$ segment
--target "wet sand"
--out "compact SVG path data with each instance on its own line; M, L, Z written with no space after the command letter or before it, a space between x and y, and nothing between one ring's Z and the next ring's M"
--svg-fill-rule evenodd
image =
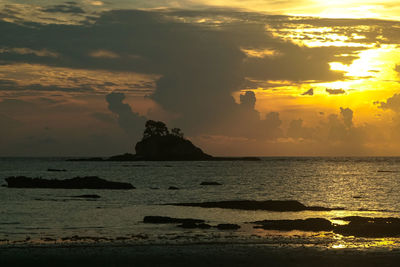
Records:
M265 245L231 244L147 245L111 244L77 245L68 245L14 246L0 247L0 266L192 266L314 266L396 266L400 261L400 250L366 249L362 250L350 249L321 249L302 247L281 247Z

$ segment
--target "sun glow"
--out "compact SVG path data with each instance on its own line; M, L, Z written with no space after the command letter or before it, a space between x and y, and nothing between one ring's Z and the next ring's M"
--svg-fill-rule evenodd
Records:
M339 62L331 62L330 66L332 70L345 71L347 76L354 77L370 77L379 78L383 80L396 79L397 74L395 70L395 67L400 60L399 49L394 45L384 45L379 48L371 49L363 51L359 53L359 59L354 60L350 65L346 65Z
M331 70L345 72L345 76L350 78L348 80L338 81L331 83L319 84L322 86L335 87L339 86L343 88L363 91L364 90L387 90L391 91L398 86L399 78L399 74L396 70L396 66L400 63L400 54L399 56L400 49L394 45L382 45L381 47L362 51L358 54L359 58L353 61L351 64L347 65L340 62L331 62L330 65Z
M251 0L247 1L235 0L196 0L192 2L205 4L209 6L226 6L250 10L260 12L266 12L270 14L281 14L299 16L312 16L328 18L374 18L399 20L399 7L397 1L391 0L384 0L380 1L372 0L339 0L335 1L325 0L310 0L288 1L267 1Z
M317 122L324 116L320 114L335 114L340 107L349 107L355 112L354 123L358 124L387 121L391 120L389 115L374 103L388 98L398 91L400 80L400 48L396 43L389 44L384 42L380 43L382 37L378 36L374 40L367 34L373 30L379 34L378 30L367 25L358 25L350 28L346 26L328 27L316 27L312 24L295 23L295 19L293 24L288 24L283 28L276 28L273 24L267 25L266 30L276 38L291 42L301 47L316 49L321 48L332 49L337 47L337 51L329 65L331 71L342 73L343 77L329 82L309 81L298 83L286 81L256 81L259 87L252 90L257 94L257 108L261 113L266 113L272 110L280 112L282 118L290 118L294 116L289 112L302 110L304 121ZM246 51L248 56L261 56L250 51ZM268 55L261 54L264 57L272 55ZM321 111L316 114L315 110Z

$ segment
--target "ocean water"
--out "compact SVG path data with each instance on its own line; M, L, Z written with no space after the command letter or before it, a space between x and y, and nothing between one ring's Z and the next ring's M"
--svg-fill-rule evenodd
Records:
M262 243L274 245L309 245L329 248L346 247L364 248L371 247L400 247L400 238L373 239L346 237L331 233L318 233L294 231L286 232L261 230L253 228L252 221L268 219L292 219L318 217L330 219L341 216L355 215L379 217L400 217L400 158L301 158L289 157L285 158L264 158L260 161L207 161L185 162L70 162L63 158L0 158L0 185L7 184L3 178L20 175L53 179L65 179L77 176L94 176L113 181L128 182L136 186L135 190L76 190L54 189L17 189L0 187L0 245L27 244L90 242L118 242L155 244L220 242L239 243ZM308 206L342 207L346 210L287 212L249 211L209 208L169 206L161 204L245 199L250 200L296 200ZM150 215L203 219L213 226L222 223L236 223L242 227L237 231L221 231L217 229L182 229L174 225L143 224L143 217ZM84 194L98 194L100 199L82 199L72 197ZM218 181L222 186L200 186L203 181ZM47 168L66 169L66 172L48 172ZM171 186L177 186L180 190L167 190Z

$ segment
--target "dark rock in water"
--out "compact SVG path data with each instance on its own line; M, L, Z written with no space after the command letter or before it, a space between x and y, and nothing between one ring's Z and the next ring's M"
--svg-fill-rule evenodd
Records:
M49 172L65 172L68 170L64 169L54 169L50 168L46 170Z
M329 231L333 230L333 226L330 221L322 218L309 218L304 220L297 219L299 220L267 220L252 222L255 224L259 224L253 228L260 228L266 230L272 230L289 231L293 230L310 231L316 231L314 232L323 231Z
M210 229L211 227L211 225L203 223L197 223L188 222L184 223L180 225L177 226L185 229Z
M311 206L306 206L301 203L297 201L291 200L268 200L264 201L244 200L234 200L232 201L206 202L198 203L178 203L166 204L169 205L184 206L188 206L208 208L220 208L229 209L252 210L263 210L284 212L285 211L303 211L307 210L320 211L341 210L344 208L334 208L336 209L321 207Z
M179 190L179 188L174 186L171 186L167 189L170 190Z
M19 176L17 177L9 177L5 179L7 182L9 188L48 188L71 189L134 189L135 187L128 183L108 181L95 176L80 177L76 177L71 179L60 180L54 179L51 180L39 178L31 178L23 176Z
M215 227L220 230L235 230L240 229L240 226L236 224L219 224Z
M337 220L349 221L349 224L345 225L335 225L334 232L345 236L366 237L380 238L387 237L400 237L400 218L386 217L388 218L375 218L369 217L351 216L344 217L334 218Z
M210 181L203 181L205 182L201 182L200 185L223 185L221 183Z
M206 222L204 220L187 218L175 218L164 216L145 216L143 220L144 223L163 224L198 224Z
M97 199L101 197L99 195L91 194L87 194L83 195L73 196L70 197L79 198L84 198Z
M125 154L113 156L109 158L108 157L108 161L134 161L136 159L136 155L128 153L125 153Z

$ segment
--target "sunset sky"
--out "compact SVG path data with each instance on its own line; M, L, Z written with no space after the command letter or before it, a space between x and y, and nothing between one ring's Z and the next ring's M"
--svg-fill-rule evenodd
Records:
M400 156L400 6L397 1L349 0L328 1L324 0L199 0L173 1L159 0L69 1L31 1L1 0L0 8L0 156L105 156L134 151L134 145L141 137L146 119L163 120L168 126L181 128L187 137L206 152L214 155L295 156Z

